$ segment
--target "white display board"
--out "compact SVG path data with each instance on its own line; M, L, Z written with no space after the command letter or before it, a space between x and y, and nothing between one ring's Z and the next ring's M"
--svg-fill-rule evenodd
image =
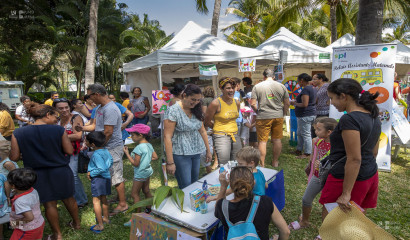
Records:
M155 209L155 206L152 206L153 213L172 222L198 232L203 233L207 232L209 230L217 223L218 219L214 215L216 201L208 203L208 211L205 215L199 212L194 212L190 207L190 198L189 193L198 188L202 188L203 181L206 180L208 184L212 185L219 184L219 173L218 169L200 179L196 182L190 185L183 189L184 194L185 192L183 209L185 210L181 214L181 211L176 205L174 201L169 196L165 201L159 208L160 209ZM267 182L273 178L279 172L273 169L263 168L259 168L264 175ZM232 199L232 194L226 198L228 199Z
M364 90L374 93L379 91L378 104L380 111L379 117L382 123L382 132L380 137L379 150L377 157L377 163L380 170L391 171L391 120L393 96L394 73L395 71L396 44L373 44L371 45L362 45L346 47L333 48L332 80L336 80L340 78L351 78L357 80L362 86ZM330 108L330 117L339 119L343 113L338 112L332 105Z
M400 139L403 144L405 144L410 141L410 125L403 113L403 110L399 107L395 101L393 101L392 116L392 125L396 133Z

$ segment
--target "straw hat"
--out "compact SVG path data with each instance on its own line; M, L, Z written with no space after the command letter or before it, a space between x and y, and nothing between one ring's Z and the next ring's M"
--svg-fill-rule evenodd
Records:
M344 213L338 206L328 214L319 230L319 234L323 240L391 240L395 239L392 235L387 232L374 223L356 208L352 207L348 213Z

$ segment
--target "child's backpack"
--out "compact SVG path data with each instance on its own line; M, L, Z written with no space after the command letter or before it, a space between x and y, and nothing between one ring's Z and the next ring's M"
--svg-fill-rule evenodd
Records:
M243 221L237 222L236 224L232 224L229 220L229 213L228 208L229 200L224 199L222 203L222 211L229 228L227 239L244 240L253 240L260 239L258 235L255 227L253 223L254 218L256 214L260 200L260 196L255 195L253 199L250 211L245 222Z

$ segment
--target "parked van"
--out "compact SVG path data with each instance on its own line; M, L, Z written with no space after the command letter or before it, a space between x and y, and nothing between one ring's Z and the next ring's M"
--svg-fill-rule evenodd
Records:
M23 94L23 87L24 83L21 81L0 81L0 102L1 102L5 103L13 112L20 104L20 98Z

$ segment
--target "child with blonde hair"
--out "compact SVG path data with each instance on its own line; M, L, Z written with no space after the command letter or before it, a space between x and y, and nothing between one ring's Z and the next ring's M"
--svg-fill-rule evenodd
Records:
M18 168L18 166L16 162L10 160L8 156L9 156L10 151L11 147L11 143L10 142L6 140L2 140L1 142L0 140L0 174L2 174L7 177L8 173L13 170L17 168Z

